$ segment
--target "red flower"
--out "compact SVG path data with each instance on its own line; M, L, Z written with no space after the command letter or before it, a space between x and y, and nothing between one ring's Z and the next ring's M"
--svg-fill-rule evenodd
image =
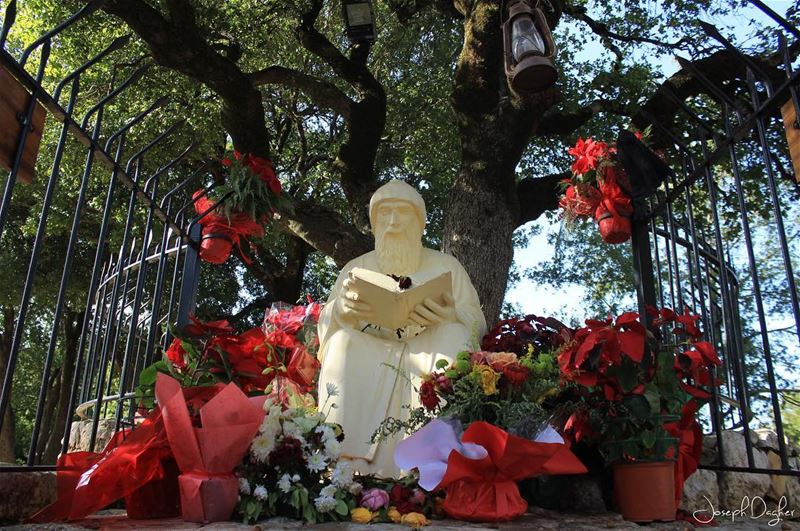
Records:
M522 385L529 377L529 370L517 363L513 363L502 368L502 372L512 386L517 387Z
M681 315L676 315L674 320L679 324L684 325L682 329L676 327L675 331L678 332L684 333L691 338L696 339L702 336L702 333L696 324L700 317L699 315L691 313L688 308L684 308L684 313Z
M302 468L305 463L301 441L292 437L284 437L273 451L269 454L269 462L270 466L276 469L286 470L290 470L298 468Z
M569 216L578 217L587 217L593 215L601 199L601 195L598 189L591 184L585 183L577 183L566 187L565 194L559 201L559 205Z
M222 320L207 322L202 322L193 315L189 315L191 322L184 329L187 334L194 336L199 336L212 335L216 336L221 335L231 335L234 333L234 329L227 320Z
M436 388L445 393L450 393L453 391L453 387L451 379L446 376L442 374L438 374L440 375L435 375L435 384Z
M399 513L404 514L412 512L421 512L422 506L418 503L413 490L396 483L390 491L390 505L396 507Z
M439 405L439 399L432 380L426 380L421 384L419 392L420 399L423 405L427 410L432 411Z
M183 347L181 339L175 338L166 352L166 356L175 368L179 370L185 370L187 366L186 359L186 352Z
M578 175L583 175L589 171L597 168L599 159L607 156L608 152L607 144L603 142L598 142L592 139L585 140L579 137L578 141L574 147L569 149L568 153L576 159L571 168L572 172Z

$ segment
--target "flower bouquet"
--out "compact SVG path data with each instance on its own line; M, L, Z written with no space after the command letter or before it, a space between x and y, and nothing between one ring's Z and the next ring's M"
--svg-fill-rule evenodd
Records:
M235 383L247 394L262 393L274 382L270 388L274 393L291 386L303 394L313 387L319 366L315 356L318 345L316 326L322 306L309 299L306 305L291 306L280 303L272 306L266 313L262 327L254 327L238 335L226 320L203 322L190 315L191 321L180 334L173 329L174 338L162 359L141 371L137 395L145 408L153 408L153 388L157 373L165 373L178 380L183 387L210 385L217 383Z
M718 383L712 377L714 367L721 364L711 344L700 340L701 333L697 326L698 317L687 310L681 316L668 309L652 310L652 326L648 332L636 312L625 313L612 320L586 320L586 326L577 330L572 340L561 349L558 357L563 381L577 384L579 400L565 430L577 440L597 443L607 463L615 465L615 491L618 499L626 481L620 479L623 470L619 465L630 463L662 463L669 468L670 483L664 487L669 504L658 510L657 519L638 514L636 506L622 513L633 520L675 519L675 502L679 501L684 479L696 469L702 447L702 436L695 414L701 402L711 397L707 388ZM668 327L675 342L667 343L660 328ZM671 462L678 459L673 473Z
M228 259L235 245L245 263L250 263L250 259L243 251L241 245L242 239L264 237L263 225L268 221L276 208L289 208L290 204L281 194L281 185L275 174L271 161L251 154L243 154L234 150L233 157L222 158L221 164L227 169L226 181L215 188L213 197L209 197L206 190L199 189L193 197L197 213L204 216L202 220L203 229L200 247L200 255L202 259L214 264L222 264Z
M630 196L630 186L622 165L617 161L615 145L591 139L579 138L576 144L567 151L574 159L571 169L573 177L564 181L564 193L559 202L564 217L569 221L594 218L597 223L603 241L612 244L623 243L629 239L631 234L631 219L633 208ZM635 136L641 140L643 135L636 131Z

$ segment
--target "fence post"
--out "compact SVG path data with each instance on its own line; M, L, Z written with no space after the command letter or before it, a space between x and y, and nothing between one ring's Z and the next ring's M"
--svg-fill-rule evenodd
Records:
M650 319L646 311L647 305L656 307L657 303L649 234L648 221L634 218L632 222L632 235L631 242L633 258L634 275L637 291L637 297L640 315L644 322L649 327Z
M202 227L198 222L191 227L189 234L189 240L186 246L186 250L179 302L178 312L176 320L176 327L179 332L188 324L189 318L189 314L194 311L199 280L199 275L201 263L199 257L198 249L201 237Z

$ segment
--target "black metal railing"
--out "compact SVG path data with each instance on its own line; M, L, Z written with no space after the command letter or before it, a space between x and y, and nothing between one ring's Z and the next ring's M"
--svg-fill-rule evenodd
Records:
M52 42L98 10L103 1L92 1L15 56L9 47L16 15L16 1L7 4L0 32L0 64L31 96L18 118L22 125L0 205L0 246L9 246L13 262L26 263L18 285L2 285L4 326L0 334L0 441L15 428L11 407L14 390L28 391L26 428L31 429L27 449L18 448L14 456L0 456L0 471L52 469L58 453L68 450L75 409L92 412L89 447L94 450L100 419L112 419L115 429L135 416L134 391L138 374L169 342L168 323L185 324L194 306L199 276L198 246L202 216L195 216L190 192L202 186L210 165L193 169L186 163L196 146L179 134L185 127L184 120L176 119L167 98L158 98L128 120L110 113L116 102L148 75L151 65L141 60L120 61L130 46L130 37L121 36L60 80L46 80ZM54 137L35 163L39 175L30 183L20 182L25 149L30 139L33 116L39 106L44 107ZM98 70L111 76L105 95L97 99L96 90L82 91L83 77ZM64 168L66 155L73 161L85 157L78 177ZM130 143L127 138L158 129L162 123L172 123L144 141ZM22 357L31 361L25 371L19 369ZM57 288L52 277L53 269L60 273ZM59 217L59 227L53 227L52 218ZM27 227L35 221L33 234ZM30 378L42 378L33 385Z
M668 125L647 114L654 136L666 149L673 172L652 195L636 202L632 242L640 307L667 306L701 315L706 339L715 345L724 364L715 376L722 385L714 391L706 413L707 427L715 433L720 464L702 466L713 470L773 473L777 470L757 466L753 452L753 432L758 426L776 431L782 474L800 475L797 466L791 467L782 415L783 402L800 391L794 371L800 355L800 310L797 290L800 249L794 235L800 227L800 187L792 170L780 108L788 102L800 114L798 95L800 72L793 68L793 49L782 32L776 32L778 64L766 67L735 47L712 26L704 25L705 32L725 50L745 75L724 83L713 82L691 61L678 58L683 69L702 86L707 97L684 101L667 87L663 88L680 110L681 116ZM736 430L743 433L748 465L725 463L723 430ZM752 1L794 39L800 38L800 31L761 2Z

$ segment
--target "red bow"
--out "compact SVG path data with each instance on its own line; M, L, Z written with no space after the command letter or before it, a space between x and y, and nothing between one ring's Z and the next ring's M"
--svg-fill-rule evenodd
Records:
M485 422L472 422L463 435L462 442L476 443L484 447L489 454L484 458L477 460L469 459L454 449L448 457L447 470L438 487L445 488L447 493L443 508L448 515L457 519L475 521L509 521L521 515L527 510L527 504L520 495L515 481L541 474L579 474L588 472L584 466L564 444L536 442L514 436L497 427Z

